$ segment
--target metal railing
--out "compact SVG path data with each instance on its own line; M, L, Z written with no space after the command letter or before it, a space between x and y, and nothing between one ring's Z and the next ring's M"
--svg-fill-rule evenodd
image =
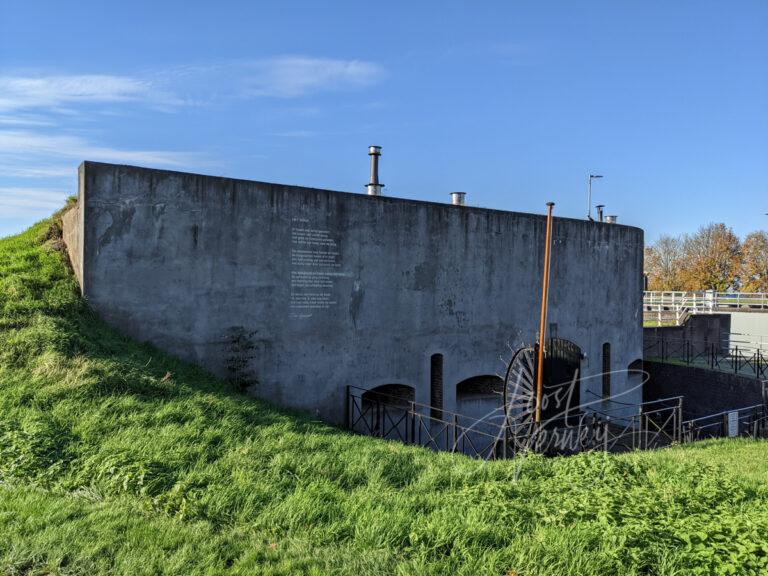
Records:
M617 407L606 409L596 412L600 418L606 422L606 428L605 451L618 452L640 449L651 449L658 448L681 442L682 438L682 421L683 399L682 395L645 402L639 405L626 404L622 407ZM635 410L632 414L626 415L627 406Z
M646 337L644 339L644 356L645 360L677 364L729 372L760 379L768 378L768 350L762 348L762 342L757 347L736 337L735 342L727 338L719 342L661 337Z
M503 412L484 419L478 419L445 410L435 411L432 407L402 398L353 386L347 386L347 427L356 433L399 441L437 450L446 450L484 459L495 459L497 450L505 449L498 443L504 436L504 426L495 420L503 420ZM432 415L440 413L440 418Z
M768 437L768 414L765 403L763 403L734 410L726 411L689 420L683 422L682 430L684 441L689 442L711 438L730 437L741 437L764 438Z
M393 440L437 450L445 450L487 460L511 458L523 451L533 451L553 455L566 455L593 450L616 452L629 450L659 448L683 441L682 414L683 398L677 397L657 400L633 406L633 413L627 414L627 408L616 408L599 411L579 412L574 425L563 425L563 419L540 426L522 423L511 423L507 421L500 406L485 418L479 419L440 409L441 418L434 417L432 407L406 399L352 386L347 386L347 427L355 433Z
M657 322L659 326L670 323L680 325L692 314L743 311L768 311L768 293L725 292L707 291L645 291L643 297L644 321Z

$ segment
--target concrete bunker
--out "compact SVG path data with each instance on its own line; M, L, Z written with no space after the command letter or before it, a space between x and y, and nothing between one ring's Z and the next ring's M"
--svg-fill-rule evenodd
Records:
M233 325L253 336L254 350L243 356L242 373L256 375L258 382L250 391L278 404L309 412L337 425L345 422L348 386L390 378L413 391L400 399L413 398L444 416L479 396L467 385L456 391L454 383L501 370L498 357L508 354L508 342L536 342L546 218L540 215L336 191L84 161L80 168L78 202L64 217L64 236L77 278L90 306L106 321L126 334L227 377L226 341ZM557 217L553 226L549 321L594 362L581 362L579 378L599 377L602 342L611 342L612 365L625 366L642 355L642 328L637 319L642 311L643 231L629 226ZM625 378L612 380L612 396L625 391ZM561 363L559 380L567 379L575 363ZM621 400L639 403L643 395L639 390Z

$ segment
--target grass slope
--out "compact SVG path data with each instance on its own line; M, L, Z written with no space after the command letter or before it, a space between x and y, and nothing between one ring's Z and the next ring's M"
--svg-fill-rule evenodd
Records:
M513 462L483 463L456 456L352 435L248 398L202 371L128 339L106 327L86 307L57 246L57 218L0 241L0 574L522 574L760 574L768 570L768 444L748 441L715 442L662 451L613 456L590 454L565 459L532 457Z

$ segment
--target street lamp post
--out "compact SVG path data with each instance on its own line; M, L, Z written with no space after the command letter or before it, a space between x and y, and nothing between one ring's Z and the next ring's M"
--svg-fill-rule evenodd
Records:
M591 211L592 185L592 179L600 179L604 177L602 175L598 175L590 174L588 182L588 220L592 221L593 219L591 215Z

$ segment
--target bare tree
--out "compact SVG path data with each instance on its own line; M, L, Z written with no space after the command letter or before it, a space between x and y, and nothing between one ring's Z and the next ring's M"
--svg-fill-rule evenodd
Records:
M768 292L768 233L764 231L756 231L748 235L742 244L742 254L740 272L740 279L743 291L752 292Z
M681 238L663 234L655 243L645 248L645 271L648 276L650 290L673 291L683 289L682 278L683 256Z

